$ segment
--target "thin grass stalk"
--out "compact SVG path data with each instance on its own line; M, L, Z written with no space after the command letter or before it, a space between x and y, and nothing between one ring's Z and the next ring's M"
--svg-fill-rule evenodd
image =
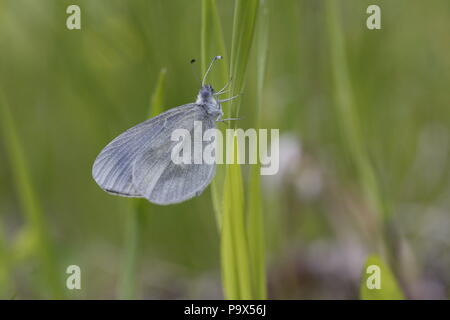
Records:
M373 229L373 234L371 234L373 250L379 253L381 264L383 264L383 270L384 274L392 274L388 265L382 262L387 260L387 248L385 244L383 223L387 220L388 216L387 208L381 196L377 179L369 157L368 151L365 147L364 141L356 106L350 79L345 50L345 42L342 30L342 26L338 9L337 1L333 0L327 0L326 4L328 31L329 35L334 88L338 118L343 135L347 142L349 147L349 153L358 173L359 182L363 189L363 193L370 207L376 214L377 220ZM392 280L388 280L385 284L389 284L389 290L383 290L382 297L390 299L399 299L403 298L403 294L392 275ZM363 269L363 275L367 271Z
M143 219L143 215L149 213L144 211L148 204L145 200L139 199L134 199L130 201L131 208L126 218L125 228L125 250L123 266L119 290L119 295L121 299L136 299L138 296L138 284L137 277L138 273L139 251ZM166 70L164 67L160 72L157 82L150 100L150 104L148 116L153 117L157 115L163 111L166 74Z
M3 230L3 226L0 219L0 278L0 299L6 299L11 297L7 296L12 294L11 290L12 286L11 279L11 263L10 254L8 251L6 244L6 239Z
M224 85L228 80L227 60L227 55L221 23L217 8L216 1L214 0L202 0L202 16L201 39L201 64L202 74L204 74L209 64L214 56L221 55L225 61L221 63L217 63L214 67L214 72L209 75L209 80L212 80L212 83L217 86Z
M236 0L235 3L231 55L230 74L233 79L232 86L232 94L233 96L242 94L244 86L244 81L247 69L251 46L253 42L254 33L259 4L258 0ZM241 99L236 99L232 101L230 109L230 117L238 117Z
M224 61L216 63L214 71L209 75L211 82L218 91L228 80L227 56L221 24L217 9L216 0L202 0L202 16L201 39L201 63L202 75L206 72L207 67L213 57L219 55L224 56ZM216 222L219 232L221 228L222 218L223 186L225 177L225 165L216 165L216 175L211 185L211 193L213 206L216 218ZM218 127L224 132L225 126Z
M224 270L230 270L236 272L236 274L227 275L237 280L237 288L233 288L232 293L238 292L237 296L231 295L231 292L225 292L228 299L253 299L253 295L250 260L245 222L244 209L244 200L243 185L240 166L237 162L238 152L238 146L236 137L232 137L234 140L234 163L227 165L227 169L224 186L223 213L224 223L222 231L222 246L223 250L231 250L232 261L222 260ZM225 278L224 282L229 282Z
M221 239L221 250L222 274L224 293L226 298L231 299L240 299L240 293L239 282L237 270L237 260L235 256L235 247L234 238L231 233L232 218L229 214L223 215L225 201L224 197L225 173L226 167L223 165L216 165L216 175L211 185L212 200L216 217L217 224ZM226 53L220 19L218 14L215 0L202 0L202 36L201 40L202 60L202 74L204 74L209 63L212 57L219 55L223 55L226 59L225 53ZM211 75L214 84L220 81L224 84L228 79L228 73L225 63L216 63L216 65L222 65L222 68L214 71ZM220 127L224 133L224 127Z
M229 299L249 299L254 298L254 291L252 285L250 259L248 251L248 237L245 222L243 184L240 165L236 161L238 147L237 140L233 136L234 150L225 150L229 152L234 152L235 164L227 164L225 178L223 202L223 219L224 223L221 236L223 281L225 297ZM252 44L259 2L255 0L244 1L236 0L234 14L231 61L230 68L233 81L231 87L232 95L242 92L250 51ZM238 115L239 101L231 104L230 115ZM237 287L230 288L229 284L236 284L237 280ZM229 253L229 257L224 257L225 253Z
M382 234L381 225L383 218L386 218L387 213L381 197L377 180L364 143L357 107L354 100L354 94L351 84L345 50L345 43L338 8L338 1L327 0L326 4L327 20L331 54L331 60L336 108L340 127L343 133L343 137L346 141L349 149L349 153L357 171L357 175L365 197L370 207L379 217L378 227L373 236L373 240L381 254L383 254L384 248L377 235Z
M224 295L226 299L235 300L240 298L240 292L238 275L236 262L235 255L235 245L233 237L231 232L232 226L231 228L232 220L230 219L230 215L224 215L223 217L221 237L221 264L222 280Z
M249 251L251 260L252 282L254 297L256 299L267 299L265 253L264 220L262 206L263 202L260 183L260 163L251 166L248 190L249 200L247 216ZM267 1L260 0L260 13L258 19L256 35L256 61L257 83L257 99L255 119L255 130L261 127L261 112L263 96L263 90L266 71L268 48L268 44L269 14Z
M140 213L138 209L139 200L130 200L130 209L126 216L125 227L125 247L123 264L121 277L120 280L119 295L120 299L137 299L137 271L140 237Z
M58 268L51 243L45 225L44 215L34 189L32 183L25 154L18 134L10 108L2 94L0 94L0 119L4 143L9 158L15 184L21 205L25 215L26 224L25 228L30 228L35 244L35 248L41 264L39 268L39 273L42 274L42 281L47 289L50 296L56 299L63 297L62 285L58 274L62 274L61 270Z

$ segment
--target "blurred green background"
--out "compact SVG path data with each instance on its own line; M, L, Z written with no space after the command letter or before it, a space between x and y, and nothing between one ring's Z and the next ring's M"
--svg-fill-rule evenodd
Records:
M54 272L64 287L67 265L78 264L82 271L82 290L63 290L64 298L117 298L124 257L126 217L134 200L112 196L102 191L91 178L91 167L96 156L105 145L121 132L147 118L150 99L161 69L167 68L165 98L167 109L193 101L199 88L200 65L191 67L189 61L200 56L201 1L167 0L77 0L0 0L0 92L11 113L25 156L34 191L43 213L43 226L53 249L57 268ZM447 299L450 293L450 140L450 4L449 0L409 1L346 0L339 3L351 82L364 138L388 211L384 225L391 265L407 297ZM324 298L357 298L362 267L372 248L370 233L376 218L365 204L338 124L333 95L330 54L324 2L316 0L270 2L269 57L262 116L262 128L280 128L280 172L275 176L263 177L269 298L281 299ZM221 298L219 238L209 188L201 196L182 204L163 207L147 204L140 223L142 232L137 265L138 297L148 299ZM48 298L52 296L41 276L43 265L37 257L28 229L7 146L8 137L3 129L0 144L0 299ZM242 128L250 127L256 99L256 54L253 50L240 111ZM218 0L217 4L228 50L230 46L233 17L233 1ZM373 31L366 29L366 9L369 4L379 4L382 11L382 29ZM82 30L66 29L66 9L71 3L81 6ZM216 52L228 58L218 63L229 64L229 52Z

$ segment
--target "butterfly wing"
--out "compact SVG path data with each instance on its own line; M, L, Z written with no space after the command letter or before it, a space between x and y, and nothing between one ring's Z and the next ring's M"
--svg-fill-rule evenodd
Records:
M132 182L137 191L151 202L164 205L182 202L200 194L209 185L215 174L215 165L206 163L198 164L177 164L172 161L171 156L172 150L178 142L170 141L170 136L173 130L178 129L185 129L190 132L191 142L191 159L194 159L194 149L193 144L194 132L194 122L197 121L201 122L202 134L207 130L215 127L215 118L210 116L200 105L180 121L171 123L171 127L168 134L160 137L161 140L158 148L149 148L139 155L134 163ZM202 151L210 142L202 142Z
M153 118L147 120L129 129L117 137L106 146L99 154L94 163L92 173L94 179L101 188L112 194L130 197L142 197L142 195L135 187L132 182L132 172L133 164L140 155L151 150L160 148L159 144L164 143L165 139L170 140L170 133L169 128L183 120L186 115L191 114L198 106L194 104L189 104L171 109Z

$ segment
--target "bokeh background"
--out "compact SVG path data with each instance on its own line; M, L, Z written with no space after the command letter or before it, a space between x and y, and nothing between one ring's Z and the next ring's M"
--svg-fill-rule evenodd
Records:
M63 298L112 299L120 297L120 280L125 258L125 236L132 200L112 196L102 191L91 178L91 166L99 151L116 135L147 117L150 98L161 69L166 68L165 105L169 108L193 101L199 88L200 67L188 63L193 58L200 58L201 1L126 0L0 0L0 87L3 103L8 105L26 161L26 165L42 216L41 223L53 252L54 273L64 287L67 265L78 264L82 271L82 290L63 290ZM384 226L391 266L408 298L448 298L450 289L450 186L449 182L450 150L450 2L446 0L418 1L385 1L347 0L339 2L351 81L366 146L388 208ZM365 203L338 124L334 106L329 42L323 1L309 0L270 2L269 55L262 113L262 128L280 128L281 167L278 175L263 178L269 299L356 299L358 295L362 265L372 249L370 233L375 218ZM145 204L139 226L142 230L136 269L138 299L222 298L219 240L209 188L201 196L182 204L163 207ZM4 299L47 298L53 295L42 275L45 265L37 253L31 219L25 212L13 158L9 153L10 136L3 129L0 145L0 297ZM241 107L241 128L249 128L255 108L255 54L253 50ZM234 1L218 0L218 5L226 46L230 48ZM382 10L382 30L371 31L366 28L366 9L369 4L379 4ZM66 27L66 9L71 3L81 6L82 30L70 31ZM229 58L218 63L229 64Z

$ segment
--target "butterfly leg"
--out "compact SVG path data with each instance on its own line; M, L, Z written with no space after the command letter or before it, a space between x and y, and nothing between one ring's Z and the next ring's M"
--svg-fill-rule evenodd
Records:
M219 103L227 102L237 98L241 95L237 95L226 99L220 100L219 99Z
M232 80L232 78L229 79L229 80L223 88L216 93L214 93L215 96L223 94L229 91L230 90L225 91L225 90L230 84Z
M220 122L231 121L236 120L240 120L243 118L227 118L225 119L220 119L216 120L216 122Z
M222 91L215 93L214 92L214 96L216 96L220 95L225 94L231 91L231 89L223 91Z

